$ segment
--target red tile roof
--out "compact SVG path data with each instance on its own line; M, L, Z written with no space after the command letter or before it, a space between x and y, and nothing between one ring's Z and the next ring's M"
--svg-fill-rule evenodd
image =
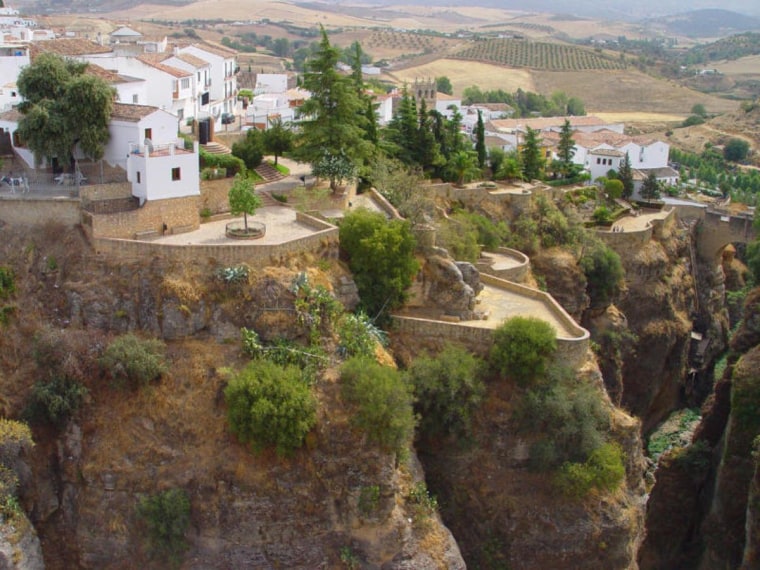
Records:
M188 71L182 70L160 62L167 58L161 54L144 54L137 57L137 59L150 66L178 78L190 77L194 74Z
M72 38L68 39L57 39L30 43L30 57L32 61L42 53L55 53L62 56L77 56L93 54L111 53L111 48L96 43L86 39L78 38Z
M152 113L159 110L157 107L142 105L120 103L116 102L113 106L111 117L113 119L122 120L132 122L137 122Z

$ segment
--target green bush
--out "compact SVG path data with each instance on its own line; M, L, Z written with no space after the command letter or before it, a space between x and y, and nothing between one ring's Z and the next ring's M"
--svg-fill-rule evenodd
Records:
M585 463L565 463L555 478L555 483L565 495L576 498L583 498L593 489L604 491L611 491L617 488L625 477L624 457L621 447L614 443L607 443L594 450Z
M237 158L241 159L247 169L253 170L259 166L262 162L264 154L264 137L263 132L256 129L250 129L240 141L236 142L232 145L232 154Z
M15 279L15 275L12 269L4 266L0 266L0 299L6 299L16 291Z
M369 317L360 310L357 314L347 313L340 319L338 327L339 343L339 352L343 357L360 356L372 357L378 344L385 345L387 341L387 337L384 331L376 327Z
M201 149L200 152L200 165L201 169L214 168L226 169L226 173L227 177L233 177L237 174L245 175L246 171L246 164L239 158L230 154L223 155L211 154Z
M178 565L187 546L185 535L190 523L190 501L186 492L182 489L174 488L163 492L141 498L137 507L137 513L146 526L151 551L158 556L165 557L174 565Z
M18 465L16 460L21 452L31 449L34 444L29 426L21 422L0 418L0 518L7 520L22 512L17 500L16 493L19 478L13 468L14 465Z
M457 260L476 262L480 255L480 245L478 241L478 233L476 228L466 216L462 213L458 213L444 220L439 223L436 244L446 249L453 258Z
M155 380L168 371L164 356L165 344L157 339L142 339L132 334L128 333L113 340L104 351L100 359L101 365L110 377L115 386L120 387L139 388Z
M545 471L559 467L563 462L583 462L599 447L604 444L610 424L609 412L598 389L589 383L575 378L573 371L565 368L551 367L543 380L543 383L526 391L516 403L515 418L519 432L540 436L531 447L529 466L534 470Z
M482 401L485 391L485 387L482 378L484 370L484 363L465 349L454 345L448 345L436 356L422 356L414 360L406 373L409 382L414 388L417 411L420 415L420 427L422 432L428 435L441 434L451 434L462 437L470 433L472 415Z
M38 382L33 386L23 416L32 423L49 423L59 427L64 425L68 420L79 408L88 392L86 388L79 382L60 376L46 382Z
M420 528L424 528L428 526L430 517L434 516L438 510L438 502L436 497L431 495L424 481L421 481L414 484L411 488L406 498L407 507L411 512L412 521L414 526Z
M341 223L339 236L341 248L348 256L349 267L353 274L360 295L362 308L370 315L382 322L386 312L401 305L406 298L406 293L419 267L414 255L416 242L412 234L410 224L402 220L388 221L383 214L364 209L360 209L347 214Z
M548 361L556 349L556 333L553 327L546 322L534 317L513 317L497 328L494 333L494 342L490 351L490 362L493 367L501 376L513 379L521 386L526 386L544 374Z
M226 169L217 167L207 167L202 169L200 176L202 180L217 180L226 178L227 174Z
M301 380L301 372L296 366L282 366L266 360L258 360L251 363L231 379L224 391L227 407L227 418L231 430L241 442L250 444L254 450L260 451L267 447L274 447L278 455L286 456L302 445L306 435L316 423L316 403L307 384Z
M293 365L300 370L302 380L307 384L311 384L317 378L317 373L329 363L329 359L321 347L312 345L308 347L286 339L277 339L270 344L264 345L255 331L244 327L241 330L243 350L247 355L254 359L265 359L281 366Z
M625 273L620 258L616 252L601 242L597 242L590 247L586 248L579 264L586 277L588 293L593 305L600 306L609 304L619 292L621 283Z
M389 451L402 452L412 437L415 425L415 421L412 404L412 392L410 387L396 370L379 364L371 358L353 357L343 364L340 371L342 387L342 398L355 408L351 421L355 426L365 432L369 440Z

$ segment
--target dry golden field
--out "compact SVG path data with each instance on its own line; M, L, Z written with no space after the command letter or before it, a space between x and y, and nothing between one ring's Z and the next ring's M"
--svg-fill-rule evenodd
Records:
M490 64L461 60L439 59L427 64L408 68L397 71L392 71L393 78L400 83L412 83L417 78L421 78L446 76L450 79L455 95L460 96L465 88L476 85L483 90L491 90L502 89L508 92L513 92L520 88L524 90L535 91L535 85L530 70L524 69L511 69Z
M721 62L714 64L710 64L717 70L726 75L741 76L760 76L760 55L754 55L741 58L734 60Z

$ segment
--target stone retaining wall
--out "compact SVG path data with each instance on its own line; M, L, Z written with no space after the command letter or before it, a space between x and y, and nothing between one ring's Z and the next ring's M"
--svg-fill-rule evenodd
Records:
M94 237L124 239L132 239L137 235L152 232L158 235L177 233L184 233L198 228L200 224L198 211L199 197L194 196L154 201L148 201L139 209L130 211L104 214L95 214L88 212L83 212L82 217L83 223L91 232Z
M317 257L337 259L339 250L338 229L330 224L321 221L299 212L297 216L298 221L317 230L314 234L281 244L263 244L252 242L217 245L176 245L126 239L94 238L92 242L97 253L115 260L132 261L158 259L168 264L207 264L217 266L230 266L245 263L256 268L261 268L271 265L283 265L295 257L304 254L311 254Z
M526 255L519 251L504 247L499 247L497 253L513 258L521 264L519 266L498 270L494 269L491 262L488 258L482 258L476 263L476 267L482 272L504 280L520 283L524 281L530 267L530 260Z
M30 226L46 224L57 222L67 226L74 226L79 224L81 220L80 198L32 198L28 197L18 198L11 196L1 196L0 201L0 221L12 225L25 225Z
M481 274L481 282L521 295L542 301L557 319L570 331L574 333L573 337L557 337L557 351L555 355L556 362L571 366L578 366L585 360L589 348L590 334L587 330L577 324L573 318L547 293L485 274ZM494 330L486 327L480 328L442 321L393 315L394 324L400 332L408 334L416 338L429 338L433 340L443 340L463 345L477 354L487 355L493 342Z

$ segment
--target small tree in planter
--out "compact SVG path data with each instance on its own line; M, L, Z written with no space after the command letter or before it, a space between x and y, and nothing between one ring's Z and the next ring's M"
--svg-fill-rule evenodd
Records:
M257 209L261 206L261 198L255 192L255 186L253 181L249 178L236 175L234 182L228 193L228 198L232 215L238 215L242 213L244 217L245 234L249 232L247 217L249 215L253 215Z
M330 187L333 192L337 192L338 188L345 182L349 182L356 177L356 165L351 161L342 150L337 154L333 154L326 150L320 159L312 165L312 174L317 177L330 180Z

